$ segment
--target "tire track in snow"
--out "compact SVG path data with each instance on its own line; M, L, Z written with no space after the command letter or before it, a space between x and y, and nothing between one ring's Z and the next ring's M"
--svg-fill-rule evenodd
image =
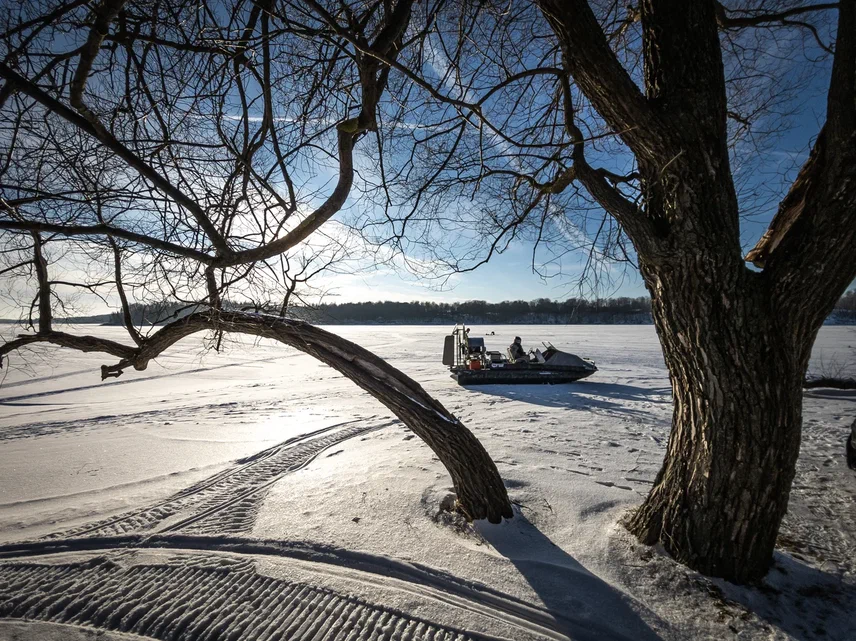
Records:
M85 368L87 369L82 369L30 378L26 378L18 381L10 382L3 382L2 389L7 389L27 385L34 385L41 384L46 382L74 376L89 374L93 372L93 368Z
M102 555L82 562L48 565L29 562L0 565L0 617L24 619L93 627L102 630L131 633L165 641L226 639L260 641L271 639L350 641L364 640L383 641L476 641L488 638L437 624L388 607L371 604L358 597L340 594L330 589L258 574L251 566L198 555L189 560L172 558L163 563L147 563L123 566Z
M205 639L286 639L404 641L567 641L570 637L578 641L625 637L606 634L604 626L556 621L554 615L502 593L392 559L341 550L342 558L334 559L334 549L306 544L262 544L245 540L215 540L208 537L175 536L152 539L119 536L112 539L83 539L0 547L0 585L0 618L39 620L135 634L171 641ZM466 631L448 621L472 620L474 615L494 632ZM404 604L411 610L423 606L441 614L418 616L373 601ZM345 585L333 589L317 582L323 576L347 579ZM256 572L256 561L274 562L273 574ZM373 588L371 600L347 586L356 584ZM22 557L8 559L14 546Z
M333 425L296 437L247 457L237 460L233 466L177 493L163 501L102 520L45 536L49 540L73 537L122 535L137 532L176 531L180 530L211 534L238 533L251 529L261 502L270 486L287 474L306 466L325 449L351 438L392 424L396 421L373 422L372 417Z
M313 584L325 577L343 579L396 596L383 602L406 602L412 609L415 603L433 603L444 611L465 613L464 620L475 616L483 621L492 621L502 632L500 637L471 633L461 636L405 636L400 638L415 641L434 639L510 639L514 641L599 641L603 639L626 641L638 638L630 631L624 632L612 626L597 613L551 611L477 582L466 580L421 564L363 552L303 541L261 541L253 539L172 534L157 534L60 540L0 545L0 617L4 616L5 572L10 568L53 562L51 567L65 567L55 560L57 556L73 553L76 558L88 553L94 555L89 562L105 563L112 553L121 564L123 555L152 553L174 561L182 558L185 565L212 567L222 573L241 571L253 572L257 561L267 560L278 565L277 577L289 574L289 567L298 570L306 582ZM400 639L378 633L380 636L319 636L314 639ZM25 616L40 618L19 610L5 616ZM357 597L338 595L352 600ZM164 637L172 640L186 637ZM333 593L328 588L317 589ZM164 562L155 562L161 568Z

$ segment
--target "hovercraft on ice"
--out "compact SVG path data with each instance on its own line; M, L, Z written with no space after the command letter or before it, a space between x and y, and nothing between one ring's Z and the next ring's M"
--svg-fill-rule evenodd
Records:
M452 377L461 385L496 384L510 383L515 384L564 383L576 381L589 376L597 371L594 361L558 350L551 343L543 342L544 350L532 350L522 358L513 358L509 349L506 354L497 351L487 351L483 337L470 337L468 328L463 325L456 325L452 333L445 337L442 363L449 367Z

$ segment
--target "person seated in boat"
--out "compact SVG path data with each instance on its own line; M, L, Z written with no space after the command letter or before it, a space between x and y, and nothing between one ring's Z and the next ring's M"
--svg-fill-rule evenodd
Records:
M522 340L518 335L508 349L509 355L513 362L520 361L528 361L528 358L524 349L522 346Z

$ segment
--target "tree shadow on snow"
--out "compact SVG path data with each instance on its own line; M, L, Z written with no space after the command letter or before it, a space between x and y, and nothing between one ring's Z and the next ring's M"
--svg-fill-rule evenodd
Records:
M722 591L725 605L736 604L779 629L797 641L812 641L820 639L845 640L854 638L853 634L856 629L856 611L853 606L856 601L856 586L851 579L846 582L840 576L810 566L784 553L776 552L774 565L760 586L739 586L720 580L713 581Z
M555 630L575 641L615 640L652 641L661 639L634 610L628 597L593 574L572 557L557 546L524 516L518 513L514 519L498 525L478 521L476 528L483 538L512 563L539 597L556 622Z

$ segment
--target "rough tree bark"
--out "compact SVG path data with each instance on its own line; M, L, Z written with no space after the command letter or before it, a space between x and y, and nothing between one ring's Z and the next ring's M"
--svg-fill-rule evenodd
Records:
M671 380L674 406L671 434L664 463L645 502L628 521L628 528L647 544L661 543L675 559L708 575L725 577L740 582L760 577L769 569L780 523L786 511L799 448L801 429L801 387L807 363L782 332L764 299L758 275L740 268L733 279L713 283L706 277L711 271L689 255L684 265L666 268L647 268L645 281L657 284L651 288L653 315Z
M801 437L803 384L815 336L837 299L856 274L852 214L856 201L854 132L850 118L855 98L852 93L830 105L827 126L820 132L808 160L783 201L765 236L745 260L756 262L762 257L762 273L751 272L736 259L738 220L726 150L715 148L726 140L722 128L712 124L702 128L721 134L691 148L687 139L680 158L664 170L663 161L639 163L648 185L647 210L668 223L668 233L649 241L654 250L640 252L643 277L652 296L654 318L671 378L674 400L673 426L665 462L646 501L628 522L629 529L645 543L659 542L678 560L706 574L744 583L762 578L770 567L779 527L786 512ZM854 59L847 36L839 38L838 71L849 78L854 75ZM661 39L653 44L658 56L677 54ZM831 133L839 109L845 110L847 125ZM714 61L706 65L713 84L721 67ZM685 105L681 108L699 122L704 116ZM843 24L853 21L853 5L842 16ZM693 133L692 125L686 122L680 134ZM836 91L835 69L829 100ZM703 69L705 61L689 61ZM716 106L712 95L706 106Z
M847 464L849 468L856 470L856 420L854 420L852 424L850 433L846 439L845 446Z

